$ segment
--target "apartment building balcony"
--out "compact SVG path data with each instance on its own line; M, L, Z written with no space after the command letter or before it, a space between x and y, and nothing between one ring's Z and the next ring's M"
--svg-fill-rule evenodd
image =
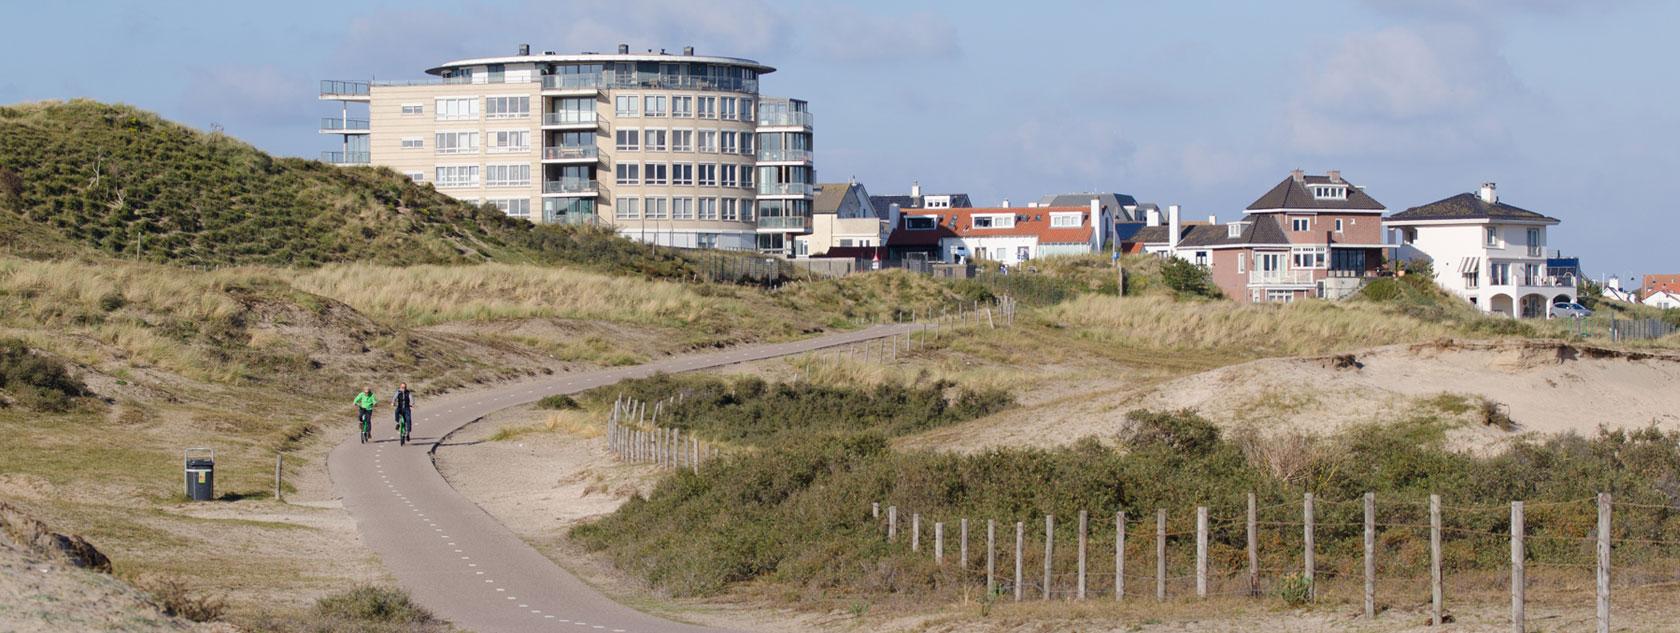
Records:
M562 179L560 180L551 180L543 182L543 195L550 196L592 197L598 193L598 181L586 179Z
M325 151L321 153L320 161L337 165L365 165L371 163L371 152L363 152Z
M633 73L607 73L604 79L604 87L614 89L649 89L736 92L758 94L758 80L703 77L635 72Z
M370 90L371 82L365 81L343 80L321 80L320 85L319 99L324 100L351 101L368 102L371 98Z
M760 182L757 186L757 193L762 196L783 196L806 197L813 195L814 187L808 183L786 183Z
M757 221L757 228L759 232L802 232L808 230L809 218L804 216L760 216Z
M545 75L541 77L542 91L545 95L560 96L588 96L595 95L605 84L604 76L597 74L563 74L561 75Z
M757 161L761 163L812 163L812 154L811 150L793 149L766 149L762 148L757 151L756 156Z
M813 127L814 119L811 113L807 111L775 111L767 112L761 111L757 123L758 128L793 128L808 129Z
M600 156L596 146L556 146L554 147L544 147L542 161L546 163L555 163L559 164L572 163L595 163Z
M1280 286L1310 287L1316 285L1315 269L1292 269L1278 270L1251 270L1249 274L1249 286Z
M578 130L595 129L599 124L599 117L595 111L561 111L559 112L550 112L543 115L542 125L543 129Z
M334 117L323 117L321 121L319 132L323 134L370 134L370 124L369 120L349 119Z

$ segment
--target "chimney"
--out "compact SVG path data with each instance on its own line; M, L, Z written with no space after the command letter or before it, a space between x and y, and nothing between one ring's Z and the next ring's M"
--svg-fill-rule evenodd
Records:
M685 56L694 56L694 46L684 46L681 53Z
M1176 204L1168 205L1168 221L1169 255L1176 255L1176 253L1180 239L1180 206Z
M1339 170L1329 170L1327 173L1327 177L1330 182L1335 183L1341 183L1342 181Z
M518 56L528 56L530 53L530 48L529 44L523 44L523 43L518 46Z
M1479 196L1482 201L1489 204L1493 204L1498 202L1498 198L1496 188L1496 184L1492 182L1483 182L1480 188Z
M1208 224L1211 226L1215 226L1218 224L1215 215L1208 215Z
M1094 249L1100 251L1103 247L1105 234L1112 228L1106 226L1103 216L1102 207L1098 199L1094 198L1089 203L1091 223L1093 230Z
M1005 198L1002 200L1001 207L1004 208L1011 208L1011 204L1009 198Z
M1296 183L1304 182L1304 171L1298 168L1291 171L1291 177Z
M621 43L618 47L618 53L622 55L629 53L629 48L627 44Z
M912 187L910 193L911 197L918 197L922 196L919 181L913 181Z
M1146 226L1150 226L1153 227L1161 225L1161 215L1158 207L1151 207L1146 210Z

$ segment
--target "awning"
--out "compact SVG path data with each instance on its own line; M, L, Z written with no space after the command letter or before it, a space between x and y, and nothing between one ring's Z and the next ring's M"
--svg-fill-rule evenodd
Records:
M1462 259L1459 268L1460 274L1478 274L1480 257L1467 257Z

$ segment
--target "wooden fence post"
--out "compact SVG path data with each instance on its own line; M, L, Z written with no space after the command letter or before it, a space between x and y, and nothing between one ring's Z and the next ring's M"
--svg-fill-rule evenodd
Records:
M1525 633L1525 563L1524 540L1525 525L1523 501L1512 501L1511 506L1511 525L1510 529L1511 539L1511 625L1513 633Z
M912 513L911 522L912 533L911 538L911 550L914 552L919 552L919 540L920 532L919 527L920 521L920 517L919 513Z
M1314 513L1312 493L1308 492L1303 495L1303 537L1304 541L1303 550L1304 578L1307 585L1309 601L1316 598L1316 588L1314 582L1315 561L1314 556L1315 547L1314 540Z
M872 515L872 519L879 520L881 515L880 510L880 506L879 502L872 502L871 507Z
M1023 557L1024 523L1017 521L1016 526L1014 582L1014 600L1018 602L1023 598Z
M969 558L968 551L968 520L962 517L959 524L960 539L959 552L959 567L966 573Z
M1156 536L1156 561L1157 565L1156 582L1156 594L1158 601L1164 601L1166 594L1166 529L1167 513L1165 509L1158 509L1157 513Z
M897 517L896 506L889 506L887 510L888 523L887 532L887 540L889 543L896 541L897 525Z
M934 544L935 554L934 556L936 564L943 565L943 522L935 522L934 527Z
M988 518L987 523L986 573L986 589L988 598L995 595L995 521Z
M1086 561L1087 549L1088 513L1084 510L1080 510L1078 518L1077 597L1081 601L1086 600L1087 576L1087 568Z
M1260 595L1259 586L1258 552L1257 545L1257 502L1256 495L1252 492L1247 495L1246 545L1248 568L1248 579L1249 595L1254 596Z
M1368 492L1363 495L1363 548L1364 554L1363 567L1364 575L1363 608L1364 614L1367 619L1374 618L1375 612L1375 563L1374 559L1375 547L1375 518L1374 493Z
M1206 506L1197 506L1196 563L1196 589L1198 598L1205 599L1207 595L1208 567L1208 510Z
M1114 595L1117 602L1123 600L1124 592L1124 578L1126 530L1125 511L1118 511L1115 518L1116 534L1114 578Z
M1431 597L1431 626L1438 626L1442 625L1442 611L1443 595L1441 553L1442 526L1439 495L1431 494L1429 500Z
M1598 511L1596 552L1597 556L1596 589L1596 629L1598 633L1609 633L1610 624L1611 522L1612 501L1610 493L1601 493L1597 497Z
M1054 516L1047 514L1045 518L1045 548L1043 585L1042 590L1042 600L1049 600L1051 595L1052 587L1053 551L1054 543Z
M274 497L276 501L283 502L282 488L283 466L283 453L277 453L276 457Z

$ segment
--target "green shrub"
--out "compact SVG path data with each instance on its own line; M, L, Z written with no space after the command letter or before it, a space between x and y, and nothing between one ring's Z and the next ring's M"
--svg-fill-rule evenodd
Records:
M563 394L556 394L545 397L538 401L536 405L539 409L552 410L573 410L581 408L579 404L572 396Z
M0 339L0 389L10 394L25 406L42 411L64 411L71 407L76 399L90 395L84 384L72 377L63 362L32 352L23 341L12 339Z
M141 577L135 581L135 586L150 595L163 613L170 616L180 617L195 622L207 622L220 620L225 610L225 601L220 598L196 593L180 578L172 576L160 576L152 575Z
M1181 296L1223 298L1221 290L1213 283L1210 271L1204 267L1177 257L1168 257L1160 264L1160 273L1163 283L1170 289Z
M1135 410L1127 413L1128 431L1124 441L1133 448L1145 448L1155 447L1197 455L1204 454L1216 448L1220 441L1220 431L1217 426L1198 415L1192 410L1187 409L1173 412L1160 412L1144 410Z
M1274 590L1275 594L1287 605L1293 607L1303 606L1311 602L1313 597L1313 583L1300 573L1292 573L1279 580Z
M413 603L407 593L398 589L370 586L358 586L348 590L321 598L307 614L295 615L261 614L240 622L245 630L279 633L444 633L455 629L437 619L427 610Z

